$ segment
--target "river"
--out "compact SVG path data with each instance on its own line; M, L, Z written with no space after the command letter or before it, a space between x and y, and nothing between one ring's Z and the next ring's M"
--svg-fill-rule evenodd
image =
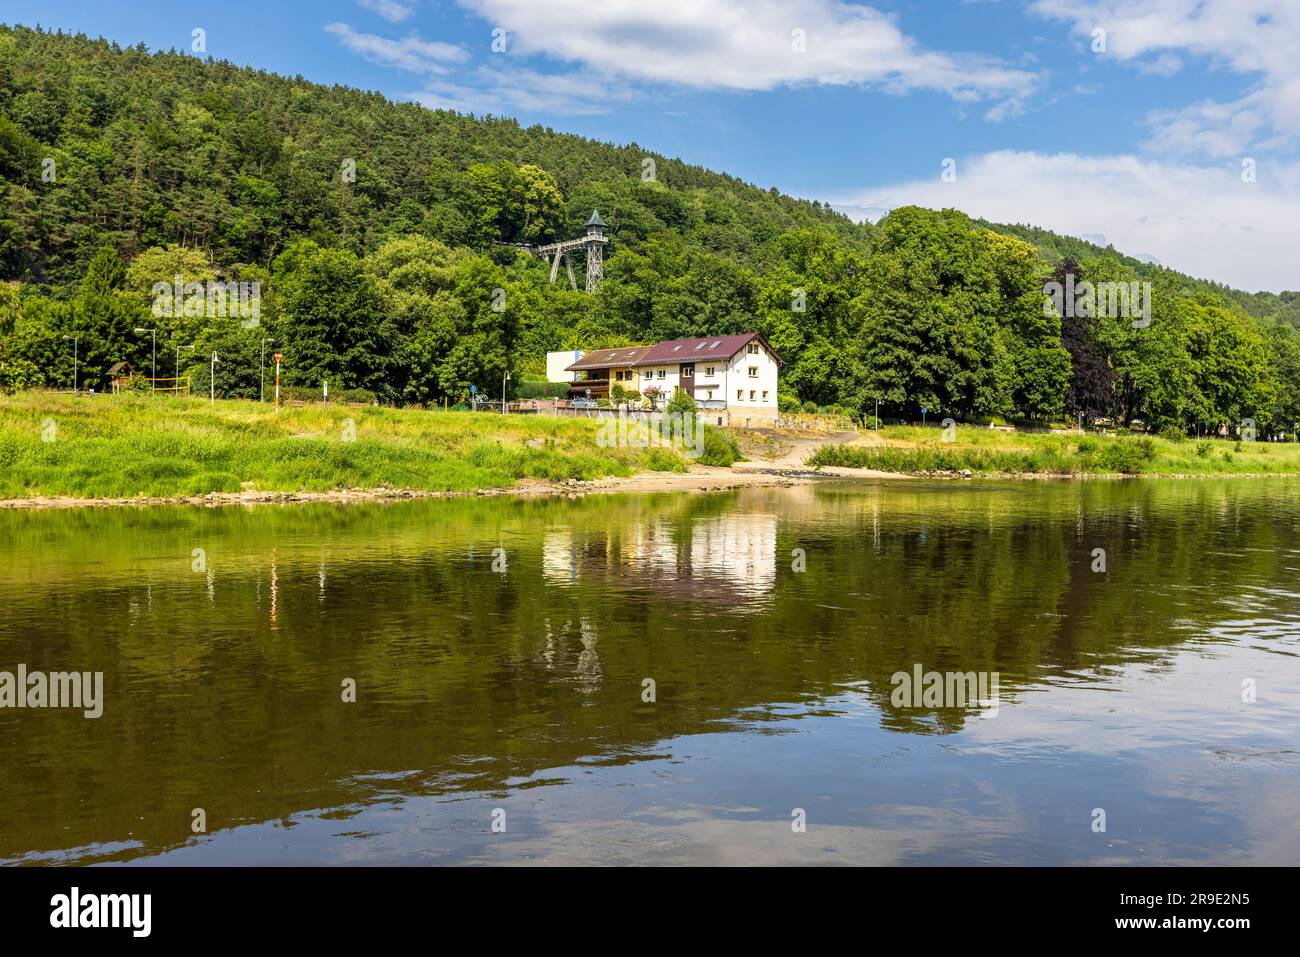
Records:
M700 494L614 495L528 500L499 497L379 504L0 511L0 671L102 673L102 715L73 708L0 708L0 862L215 864L1300 864L1300 483L1282 479L826 484ZM899 700L900 677L971 673L997 683L995 697Z

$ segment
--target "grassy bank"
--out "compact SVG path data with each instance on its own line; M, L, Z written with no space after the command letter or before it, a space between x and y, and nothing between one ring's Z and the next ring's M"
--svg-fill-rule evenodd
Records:
M601 448L596 441L597 424L589 420L325 405L286 408L277 413L269 403L128 395L87 398L45 393L28 393L0 398L0 498L57 497L185 497L218 492L395 488L455 492L514 486L521 479L556 481L628 475L640 467L673 472L686 468L683 456L666 449Z
M894 427L865 435L872 444L825 445L811 456L809 465L866 468L905 473L970 470L975 473L1067 475L1096 474L1226 475L1237 474L1300 474L1300 444L1201 439L1172 440L1160 437L1022 433L958 426L953 442L944 442L938 428Z

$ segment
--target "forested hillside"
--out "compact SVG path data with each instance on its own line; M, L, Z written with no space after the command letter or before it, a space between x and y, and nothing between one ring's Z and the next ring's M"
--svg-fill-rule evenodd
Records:
M886 415L911 417L922 407L963 417L1053 418L1081 413L1186 429L1238 424L1245 417L1291 429L1300 417L1300 296L1240 293L1046 231L974 222L959 213L901 208L874 227L852 222L821 203L795 199L629 145L614 146L501 119L480 119L386 100L380 95L85 38L0 26L0 280L0 386L71 385L75 335L79 384L100 386L110 364L125 359L147 374L155 329L161 377L178 365L205 391L211 353L218 352L218 392L256 397L262 340L273 339L289 384L364 389L391 403L437 403L539 373L545 351L759 329L784 356L783 399L861 411L880 398ZM1054 273L1081 281L1152 281L1152 324L1134 329L1126 319L1079 317L1044 309L1043 283ZM592 295L549 284L547 264L513 246L579 235L593 208L610 224L603 285ZM213 315L211 303L160 304L158 289L178 278L182 289L215 280L258 283L257 322Z

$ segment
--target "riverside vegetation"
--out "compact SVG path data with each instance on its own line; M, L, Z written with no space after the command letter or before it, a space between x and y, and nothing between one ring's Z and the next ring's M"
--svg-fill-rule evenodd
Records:
M911 427L885 427L877 435L881 442L871 445L826 444L815 451L808 460L809 465L863 468L906 473L968 471L981 474L1083 475L1093 474L1224 475L1300 475L1300 444L1184 437L1176 432L1162 436L1011 432L958 426L951 441L944 441L940 430Z
M687 470L686 458L675 448L601 448L596 441L597 422L580 419L315 404L274 410L271 404L229 399L211 405L207 400L127 395L90 398L33 392L0 398L0 498L53 497L191 497L213 492L268 491L322 491L389 487L434 492L461 492L512 486L523 479L556 482L628 475L638 469L679 472ZM733 462L733 441L706 428L704 453L695 461L723 465Z

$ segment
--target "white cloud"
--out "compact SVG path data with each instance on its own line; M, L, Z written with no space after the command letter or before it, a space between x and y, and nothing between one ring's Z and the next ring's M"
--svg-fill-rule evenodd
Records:
M349 25L337 22L326 25L325 30L337 37L346 48L377 64L395 67L418 73L435 74L446 73L451 65L462 63L469 58L468 52L460 46L439 41L426 41L413 34L401 40L393 40L376 35L354 31Z
M358 5L364 9L374 12L386 20L393 23L401 23L413 15L414 11L413 7L395 0L358 0Z
M639 0L460 0L461 5L508 32L511 54L542 55L583 66L600 75L707 89L761 91L796 84L873 85L898 94L913 89L938 90L962 102L994 98L993 119L1016 114L1019 102L1037 85L1037 74L1009 67L984 56L927 51L902 32L890 17L868 7L829 0ZM798 50L797 36L803 36L803 51Z
M432 109L448 109L468 113L505 115L517 110L539 113L586 115L604 113L635 98L631 88L579 72L547 74L508 65L480 66L463 78L464 82L453 82L439 78L430 80L421 90L406 94L408 98Z
M1251 291L1300 288L1300 271L1293 254L1300 242L1300 165L1270 168L1261 161L1256 183L1242 183L1240 169L1234 162L1211 167L1175 164L1130 156L1088 157L1070 154L1001 151L958 161L956 182L943 183L937 163L932 176L845 197L833 205L850 215L865 216L865 210L914 204L931 208L954 208L995 222L1032 224L1070 235L1104 234L1118 251L1153 256L1170 268Z
M1296 0L1034 0L1032 10L1045 16L1071 21L1075 32L1088 38L1096 27L1106 30L1106 54L1122 61L1131 61L1143 72L1170 76L1183 67L1183 55L1206 57L1215 66L1250 77L1255 86L1247 94L1227 102L1201 102L1182 110L1153 113L1149 119L1154 133L1150 146L1157 150L1177 149L1214 157L1237 155L1262 143L1275 148L1300 137L1300 2Z

